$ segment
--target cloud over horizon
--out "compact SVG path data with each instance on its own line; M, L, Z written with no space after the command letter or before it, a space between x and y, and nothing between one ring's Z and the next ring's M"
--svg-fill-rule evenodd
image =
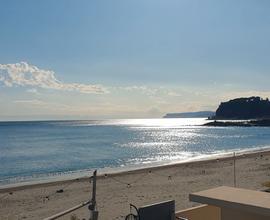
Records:
M8 87L17 86L29 86L39 88L52 89L66 91L76 91L81 93L94 94L103 94L108 92L106 88L101 85L90 84L74 83L66 83L62 82L56 78L54 71L41 69L36 66L28 64L27 62L19 62L21 63L7 64L0 64L0 79L4 84L4 85Z

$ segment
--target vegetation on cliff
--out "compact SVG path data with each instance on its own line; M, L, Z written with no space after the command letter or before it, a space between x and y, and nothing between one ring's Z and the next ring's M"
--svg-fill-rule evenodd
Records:
M227 102L223 102L221 103L216 111L216 115L213 119L255 119L270 118L270 101L267 99L263 99L259 97L250 97L248 98L239 98L231 100Z

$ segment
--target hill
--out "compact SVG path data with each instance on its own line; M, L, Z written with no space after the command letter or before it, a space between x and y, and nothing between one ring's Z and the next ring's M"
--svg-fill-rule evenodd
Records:
M206 118L211 117L215 115L215 112L209 111L200 111L196 112L191 112L175 113L168 113L162 118Z
M247 98L239 98L231 100L227 102L223 102L221 103L216 111L216 116L212 118L214 119L251 119L266 118L270 118L270 103L268 99L263 99L259 97L251 97Z

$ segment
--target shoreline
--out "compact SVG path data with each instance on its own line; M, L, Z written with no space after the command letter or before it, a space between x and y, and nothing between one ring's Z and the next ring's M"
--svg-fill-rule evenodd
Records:
M172 161L167 163L161 164L161 162L153 163L148 165L138 166L131 166L124 168L120 167L112 168L107 168L95 169L98 171L97 176L98 179L102 178L106 175L113 176L118 176L128 174L135 174L143 172L147 172L150 170L157 170L169 168L177 166L181 166L202 164L219 160L220 161L226 161L234 159L234 152L235 154L235 159L246 158L257 156L261 154L265 154L270 155L270 147L266 147L262 148L257 148L245 150L241 150L221 153L214 154L207 156L200 156L194 159L190 158L182 161ZM61 184L72 183L80 181L88 181L91 175L87 176L86 173L93 173L94 169L93 170L77 171L70 171L74 174L68 174L56 175L51 178L33 180L22 182L0 185L0 193L6 193L11 191L15 191L38 187L52 186Z
M264 119L254 119L240 120L234 119L236 120L228 120L230 119L221 120L215 119L217 120L210 120L212 121L204 124L203 125L203 126L214 127L270 127L270 119L266 119L266 118Z
M107 175L99 173L97 180L97 201L100 219L105 220L122 220L129 212L129 204L132 203L137 207L168 200L175 200L176 204L176 210L180 210L199 205L188 200L190 193L208 189L219 186L234 186L234 160L236 165L236 186L242 188L257 190L262 190L269 189L270 177L269 173L270 167L270 149L257 149L256 151L248 152L238 152L235 158L231 155L225 155L222 157L215 157L208 159L169 164L161 166L147 167L140 169L124 171L107 174ZM33 220L46 218L89 200L91 197L92 186L88 178L70 180L21 186L3 189L0 192L0 208L1 216L5 219L22 219ZM90 214L86 206L62 218L69 220L75 215L78 219L87 219Z

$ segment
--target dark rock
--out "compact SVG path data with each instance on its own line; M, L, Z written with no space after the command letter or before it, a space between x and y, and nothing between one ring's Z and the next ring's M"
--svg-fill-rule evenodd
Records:
M232 126L249 127L255 126L264 127L269 127L270 125L270 119L260 119L262 120L257 120L243 121L239 122L235 121L215 121L204 124L204 126L212 126L221 127Z

